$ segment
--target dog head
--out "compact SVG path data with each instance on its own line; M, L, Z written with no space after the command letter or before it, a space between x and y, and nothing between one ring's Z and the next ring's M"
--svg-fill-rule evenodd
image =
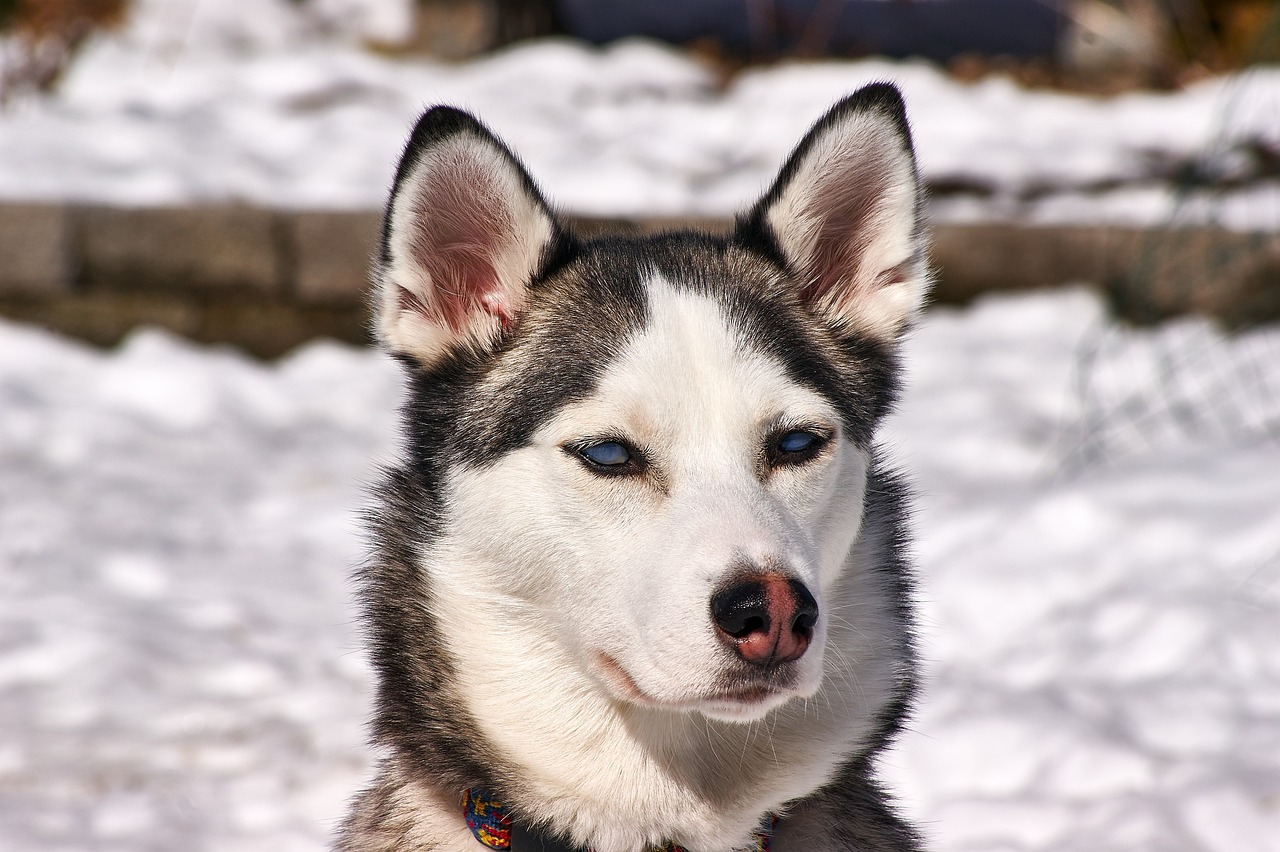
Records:
M455 654L536 659L559 684L579 683L619 704L700 714L717 721L749 721L821 687L832 624L851 620L842 592L863 515L872 433L895 393L895 344L924 299L928 285L918 225L918 180L903 104L895 88L881 84L862 89L833 108L802 140L773 185L727 238L685 233L579 242L565 230L513 154L474 118L458 110L435 107L420 118L398 169L385 225L376 299L379 337L409 365L412 389L406 412L410 470L436 498L427 511L437 532L421 554L435 594L452 602L436 609Z

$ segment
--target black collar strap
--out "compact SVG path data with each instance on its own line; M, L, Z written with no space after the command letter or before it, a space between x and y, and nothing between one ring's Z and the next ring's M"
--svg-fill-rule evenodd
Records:
M478 842L484 846L502 852L578 852L562 840L548 837L538 832L529 831L514 825L509 809L491 794L479 789L467 789L463 796L463 813L468 827ZM769 813L754 834L754 846L749 852L769 852L772 833L777 821L776 817ZM682 847L669 842L663 846L650 847L646 852L687 852Z

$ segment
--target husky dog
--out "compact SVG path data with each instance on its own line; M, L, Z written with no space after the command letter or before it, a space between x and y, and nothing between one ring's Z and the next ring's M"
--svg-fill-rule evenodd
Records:
M928 291L917 172L902 97L892 85L875 83L839 102L802 140L769 190L726 237L690 232L580 240L558 219L515 156L473 116L453 108L435 107L420 117L399 165L386 213L375 298L379 336L405 367L404 460L382 482L371 518L374 553L358 577L378 687L372 732L382 760L373 785L357 798L335 844L340 851L647 850L812 852L919 849L919 835L896 815L873 775L874 759L901 726L915 686L903 486L878 456L875 428L895 400L898 343Z

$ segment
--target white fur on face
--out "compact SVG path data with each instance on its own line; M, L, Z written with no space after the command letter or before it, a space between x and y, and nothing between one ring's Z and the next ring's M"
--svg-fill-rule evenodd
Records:
M541 431L540 441L548 451L593 436L618 435L647 453L652 467L643 477L601 477L562 451L560 467L572 500L583 546L582 573L556 591L572 621L580 613L611 613L567 625L579 638L579 658L616 697L654 706L697 710L714 719L753 720L794 696L812 695L821 681L825 624L821 617L793 687L756 704L718 699L716 682L734 656L716 637L710 613L710 597L744 562L762 570L774 565L807 585L822 606L823 586L837 570L857 525L861 493L848 494L838 526L829 512L831 499L843 489L837 474L852 466L857 488L861 485L860 453L836 436L826 454L806 465L769 471L763 461L766 442L779 428L811 426L839 433L839 414L825 398L791 380L779 363L749 350L733 333L715 301L656 282L649 285L651 321L603 376L595 395L562 411ZM824 565L820 556L831 533L846 540L840 556Z
M739 341L715 301L656 281L650 285L650 322L608 367L591 397L563 408L524 447L483 468L456 471L448 484L449 531L424 562L433 582L436 616L457 665L460 691L489 741L522 767L526 807L572 829L575 841L603 852L624 852L672 840L693 850L727 849L747 843L760 814L819 787L874 725L874 716L894 689L896 631L887 594L859 562L857 545L868 461L864 452L839 437L839 415L827 400L791 379L780 364ZM821 614L792 688L755 704L723 700L715 683L733 656L716 638L710 614L711 593L740 559L781 564L811 589ZM653 476L608 479L592 473L562 446L601 434L625 437L651 454ZM780 423L826 425L837 433L824 456L803 467L761 471L763 441ZM769 735L742 721L763 719Z

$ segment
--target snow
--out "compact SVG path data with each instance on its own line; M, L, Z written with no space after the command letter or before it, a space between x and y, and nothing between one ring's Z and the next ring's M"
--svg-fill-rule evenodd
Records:
M1266 67L1197 83L1176 94L1135 93L1107 99L1023 90L1004 77L963 85L926 64L877 61L789 64L747 71L722 88L713 70L670 48L636 40L600 50L560 40L524 45L476 61L450 65L389 55L367 46L401 41L408 26L408 0L219 0L137 0L137 12L122 32L90 42L53 97L20 97L0 112L0 199L65 200L138 205L247 202L275 207L375 209L381 206L395 160L415 116L430 103L453 103L474 110L517 149L555 202L573 212L601 215L727 215L755 199L802 132L835 100L868 81L893 79L907 94L924 174L940 188L934 215L959 220L1155 223L1171 218L1260 229L1280 228L1280 182L1268 176L1257 151L1280 151L1280 68ZM1219 184L1187 194L1175 186L1174 176L1191 170Z
M936 311L912 343L913 385L895 430L924 494L917 518L930 681L912 731L886 763L887 775L909 793L909 810L930 825L938 849L1280 849L1280 656L1280 488L1276 488L1280 402L1259 392L1280 387L1276 329L1224 339L1201 319L1140 333L1105 324L1091 296L1071 294L987 301L968 314ZM1180 396L1203 409L1241 403L1251 415L1219 426L1181 415L1169 403Z
M970 310L933 310L908 345L909 390L886 430L887 445L920 486L916 528L926 686L911 729L884 761L883 772L937 850L1280 850L1280 397L1280 329L1265 329L1227 338L1200 319L1139 331L1110 325L1092 294L1069 292L983 300ZM347 576L364 551L357 520L367 484L394 452L399 372L384 355L328 342L315 342L272 364L143 329L110 353L93 350L30 327L0 322L0 728L0 848L18 850L319 850L371 766L362 735L371 693ZM1239 417L1188 416L1192 407L1242 412Z

